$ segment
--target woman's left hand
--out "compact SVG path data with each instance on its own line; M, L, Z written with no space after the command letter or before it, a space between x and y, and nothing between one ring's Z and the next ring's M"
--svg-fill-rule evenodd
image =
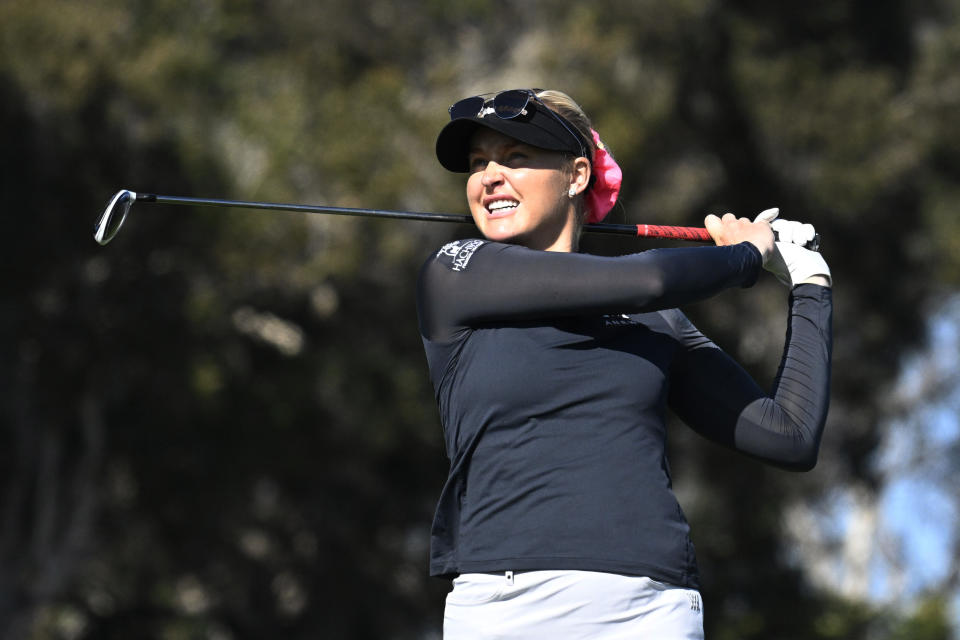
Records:
M781 282L791 287L801 284L814 284L826 287L832 287L832 276L829 268L820 252L808 248L817 236L815 228L811 225L795 221L779 219L779 209L773 208L761 212L754 221L769 222L777 236L776 249L770 260L765 263L764 268L774 274Z

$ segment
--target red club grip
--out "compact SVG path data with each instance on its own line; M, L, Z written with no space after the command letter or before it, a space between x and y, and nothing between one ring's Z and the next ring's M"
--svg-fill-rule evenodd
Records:
M712 238L705 228L662 225L656 225L638 224L637 227L637 237L654 237L694 241L713 242Z

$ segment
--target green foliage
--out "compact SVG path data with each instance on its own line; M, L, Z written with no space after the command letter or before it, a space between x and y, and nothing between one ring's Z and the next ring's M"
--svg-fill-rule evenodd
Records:
M890 640L950 640L953 635L948 603L945 598L934 596L923 601L914 613L904 620L896 622L889 636Z
M779 203L785 215L816 222L837 281L838 331L832 417L819 470L800 478L718 451L675 427L672 439L676 484L693 527L704 576L708 638L946 638L950 612L936 597L905 613L883 612L818 591L784 546L783 508L793 500L816 502L829 483L875 483L871 461L882 434L882 396L917 337L931 300L960 283L960 228L953 210L960 182L957 56L960 52L960 18L949 3L743 3L602 1L564 6L549 2L424 2L416 9L390 2L293 2L8 0L0 5L0 122L4 131L0 196L10 237L3 297L1 482L5 495L0 612L12 638L426 637L438 630L446 584L425 577L429 522L445 472L440 431L417 331L412 288L419 263L441 243L470 229L320 216L138 206L115 243L100 249L89 236L93 220L112 192L121 187L176 194L442 211L463 210L462 180L444 173L433 159L433 140L450 103L465 94L515 86L557 87L581 101L626 172L617 220L696 224L705 214L733 210L747 214ZM784 294L768 283L689 309L697 324L766 381L776 367ZM603 254L637 250L637 243L589 239L589 249Z

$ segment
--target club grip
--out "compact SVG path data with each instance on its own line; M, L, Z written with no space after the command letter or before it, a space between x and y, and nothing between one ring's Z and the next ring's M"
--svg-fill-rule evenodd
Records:
M712 242L712 238L706 228L681 226L636 224L638 237L651 237L691 241ZM804 248L813 251L819 251L820 247L820 235L816 234L814 238Z
M642 237L652 237L693 241L712 242L712 238L705 228L679 226L638 224L637 227L637 236Z

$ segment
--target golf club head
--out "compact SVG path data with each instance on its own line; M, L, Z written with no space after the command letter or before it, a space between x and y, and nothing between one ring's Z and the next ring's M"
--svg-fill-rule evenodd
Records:
M101 245L106 245L113 239L124 222L136 198L136 193L128 190L121 190L116 193L108 204L95 227L94 238Z

